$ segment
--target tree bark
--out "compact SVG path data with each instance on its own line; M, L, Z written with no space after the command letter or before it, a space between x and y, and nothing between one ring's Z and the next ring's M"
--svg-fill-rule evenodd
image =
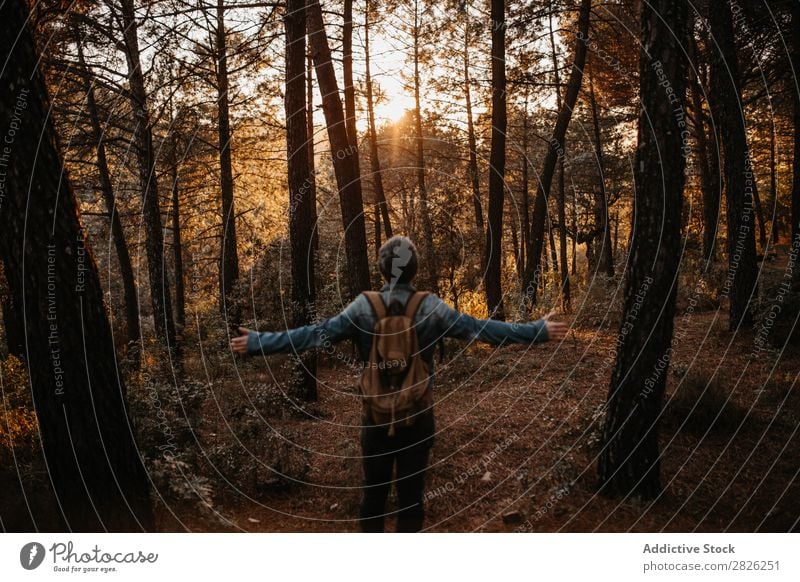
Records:
M49 480L58 499L64 531L138 531L155 529L149 496L148 479L137 450L127 412L125 387L117 366L111 329L106 315L101 284L95 260L81 224L78 203L67 178L59 152L44 80L37 67L39 61L29 23L28 3L18 0L4 2L0 8L0 50L8 59L0 75L0 126L8 129L0 160L7 187L0 212L0 256L14 302L23 311L26 324L27 366Z
M731 10L728 3L709 9L709 20L713 39L718 50L711 50L711 90L709 95L712 113L720 129L724 152L724 168L727 211L729 270L723 293L730 296L730 311L729 326L732 331L752 325L753 320L751 304L757 285L756 261L754 202L756 187L747 140L744 113L741 107L741 96L739 74L734 38Z
M89 79L89 71L85 61L81 39L76 35L79 62L85 79L84 88L86 92L87 108L94 140L96 144L97 165L102 196L110 217L111 233L117 256L120 277L123 285L125 308L127 340L129 345L139 342L141 333L139 318L139 307L138 296L132 264L128 247L119 214L116 210L116 201L107 159L101 124L93 87Z
M307 22L313 57L331 149L331 156L339 193L342 218L345 235L345 241L347 260L348 284L351 297L355 297L363 291L370 288L370 284L365 223L363 212L362 184L354 160L354 151L350 144L346 129L343 110L323 20L321 6L318 0L310 0L307 4Z
M531 232L532 243L526 271L527 288L526 295L532 304L536 301L537 289L541 274L540 264L543 245L546 220L547 203L557 160L564 154L564 144L566 133L581 86L587 49L587 44L583 39L588 38L591 6L591 0L581 0L578 19L578 37L575 43L575 54L573 64L564 99L560 108L553 134L548 143L548 148L540 176L540 185L535 199Z
M293 316L293 327L300 327L313 322L316 295L313 239L314 225L313 199L308 195L308 185L311 177L308 158L305 83L306 68L305 63L306 0L287 0L284 23L286 35L286 86L285 99L288 175L290 197L289 212L289 230L291 248ZM305 400L310 401L317 399L316 368L316 356L312 351L302 356L297 356L299 377L297 387Z
M232 170L230 117L229 110L229 86L227 60L227 38L224 19L224 0L217 0L216 11L216 55L217 59L216 78L218 97L218 141L220 161L220 180L222 211L222 234L220 262L220 312L227 315L231 308L229 298L239 277L239 266L235 218L234 183ZM229 314L235 320L239 318L236 313Z
M175 327L170 295L165 271L163 230L157 181L156 162L145 82L141 66L138 39L138 27L135 16L133 0L120 0L124 44L127 63L131 105L135 114L134 142L139 162L139 178L143 199L143 211L146 234L146 248L151 299L156 335L162 343L169 347L175 346Z
M670 0L656 0L642 4L640 70L641 107L638 124L638 143L634 168L636 212L625 289L625 317L620 330L617 356L609 390L602 451L598 467L601 492L606 495L652 499L660 493L660 454L658 444L658 422L670 358L681 242L681 211L685 161L682 152L682 132L685 128L685 60L679 56L688 26L686 4Z
M506 105L505 34L506 25L504 0L492 0L490 22L491 26L492 88L492 120L489 183L488 224L485 247L485 288L488 312L490 317L501 320L505 319L501 282L502 276L502 250L505 177L507 116Z

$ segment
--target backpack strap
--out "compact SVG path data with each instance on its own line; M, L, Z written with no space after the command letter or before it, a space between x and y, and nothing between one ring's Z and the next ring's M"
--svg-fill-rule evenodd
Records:
M429 294L429 292L423 292L416 292L411 296L407 302L405 309L405 315L413 320L419 307L424 300Z
M379 292L371 291L366 291L362 293L367 299L371 306L377 321L378 321L386 317L386 307L382 298Z

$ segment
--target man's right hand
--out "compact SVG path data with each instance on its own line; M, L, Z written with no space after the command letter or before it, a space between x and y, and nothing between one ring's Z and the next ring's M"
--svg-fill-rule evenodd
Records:
M240 335L231 339L230 346L233 351L240 354L247 354L247 347L250 330L243 327L239 327L238 331Z
M553 321L552 318L555 314L555 311L551 311L542 318L545 324L548 334L548 339L551 341L559 341L565 339L568 329L568 325L564 322Z

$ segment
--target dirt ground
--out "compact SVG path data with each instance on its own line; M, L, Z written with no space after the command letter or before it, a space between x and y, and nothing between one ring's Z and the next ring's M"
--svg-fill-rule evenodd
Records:
M724 309L682 316L678 310L675 351L668 375L666 404L660 425L662 496L652 501L606 499L597 494L596 473L602 415L613 359L616 326L574 330L562 345L509 346L500 348L452 343L437 369L436 402L437 434L427 479L426 530L435 532L582 531L738 531L797 531L800 514L799 444L800 398L795 381L800 367L799 355L766 350L752 356L755 332L729 334ZM360 471L358 438L359 406L353 387L357 374L348 368L320 370L319 402L312 407L316 420L288 417L270 423L278 434L292 434L289 446L307 449L308 469L303 481L281 491L247 494L233 484L218 493L216 529L240 531L357 531ZM159 514L162 531L209 529L192 519L161 507ZM266 364L258 362L242 372L242 383L230 384L220 390L246 391L248 385L269 380Z

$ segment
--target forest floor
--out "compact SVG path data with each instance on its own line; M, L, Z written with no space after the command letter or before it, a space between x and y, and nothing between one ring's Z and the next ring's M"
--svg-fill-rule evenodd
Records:
M672 359L666 377L666 397L659 430L663 493L653 501L608 499L598 494L596 477L604 410L619 325L619 310L602 301L576 300L574 324L565 342L496 347L448 341L445 359L437 364L435 393L437 430L427 477L425 529L434 532L587 531L772 531L783 532L800 530L800 385L800 348L775 349L762 342L768 329L728 332L727 308L708 303L692 305L684 295L678 300ZM221 335L202 349L186 350L187 389L197 404L195 412L182 400L168 399L173 390L167 378L154 378L183 450L172 463L159 455L165 436L150 399L152 383L133 402L141 447L148 452L159 531L356 531L361 478L359 430L361 408L355 389L358 370L320 358L318 400L299 414L279 391L292 367L285 356L231 361ZM0 467L0 531L51 531L56 510L35 432L31 411L17 423L29 438ZM781 277L782 265L771 266L773 282ZM176 414L188 413L192 418L186 426Z
M800 354L770 350L753 353L756 332L729 333L725 309L690 313L678 308L673 358L668 372L666 402L660 426L662 496L650 501L608 499L598 495L596 475L604 403L606 399L618 324L575 328L561 345L508 346L499 348L482 345L449 344L446 360L437 366L436 400L437 434L427 477L426 530L457 532L486 531L797 531L800 517L800 434L800 390L793 382L800 367ZM359 405L353 389L357 373L344 367L320 370L319 401L309 409L319 418L311 420L288 415L272 424L278 433L291 434L289 447L307 448L308 470L301 483L280 491L246 494L231 487L217 494L220 529L254 531L357 531L356 517L359 500ZM264 360L243 367L241 380L222 385L220 396L271 380ZM179 523L162 511L162 530L208 529L188 517Z

